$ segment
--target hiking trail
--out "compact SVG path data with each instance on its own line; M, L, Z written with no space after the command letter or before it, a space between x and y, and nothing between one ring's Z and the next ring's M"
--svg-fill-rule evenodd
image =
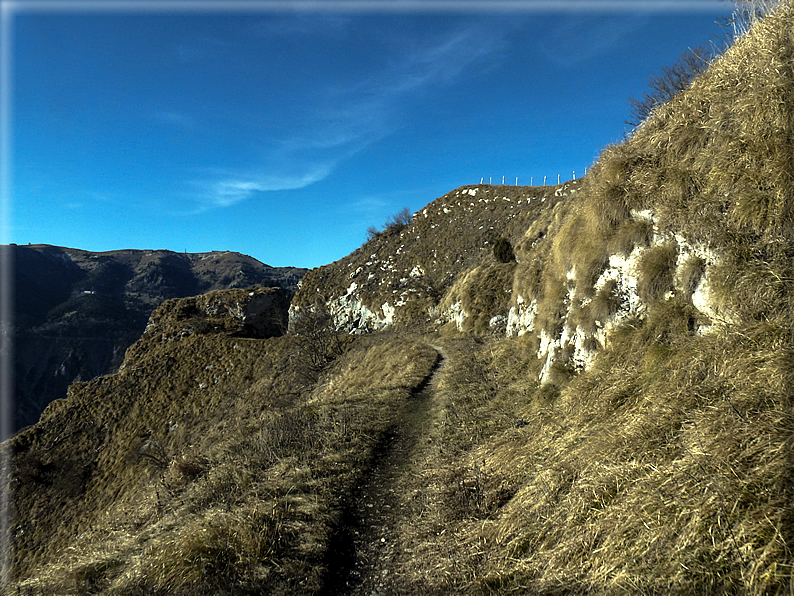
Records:
M321 593L328 596L371 596L401 593L399 579L395 573L399 559L405 554L401 545L395 539L397 525L405 519L401 496L407 489L406 476L411 470L424 445L428 442L434 422L435 391L447 363L447 354L440 346L431 345L439 354L431 373L417 388L379 440L371 467L366 472L358 491L349 500L341 515L335 534L331 537L328 559L329 577Z

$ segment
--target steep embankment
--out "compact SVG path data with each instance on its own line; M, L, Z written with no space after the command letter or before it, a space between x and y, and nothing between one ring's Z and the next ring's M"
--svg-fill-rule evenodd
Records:
M574 181L561 186L549 187L526 187L481 185L462 187L437 199L415 214L410 224L388 228L348 256L330 265L310 271L302 281L291 310L293 317L311 308L319 301L325 304L341 328L349 332L358 333L382 329L390 325L435 322L440 325L455 320L459 329L489 330L490 312L503 313L510 297L505 281L512 279L515 263L498 263L493 256L493 245L500 237L516 243L534 219L577 190L578 183ZM474 315L466 322L467 311Z
M161 250L119 250L100 253L46 245L9 246L14 267L15 331L15 375L16 391L14 428L18 429L36 421L47 404L66 395L66 389L73 381L85 381L114 370L121 364L126 349L139 338L153 309L167 299L190 296L219 289L259 286L277 286L293 292L305 270L294 268L272 268L244 255L227 251L187 254Z

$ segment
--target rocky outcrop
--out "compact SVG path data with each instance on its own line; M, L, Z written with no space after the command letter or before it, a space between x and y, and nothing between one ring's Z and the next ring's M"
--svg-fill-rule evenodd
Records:
M575 266L565 272L565 294L560 305L560 314L556 323L558 334L551 333L536 321L539 297L516 294L508 314L507 337L535 333L539 341L537 356L544 362L539 380L548 383L553 362L562 360L573 369L579 371L588 369L601 349L608 344L611 332L620 325L633 319L642 320L656 301L679 299L692 305L697 313L693 321L697 334L712 333L716 325L728 322L730 318L715 299L710 277L713 269L720 261L719 253L701 242L691 241L679 234L660 231L658 218L649 211L631 213L633 222L649 225L650 238L647 244L634 246L628 253L614 252L607 255L604 267L590 287L579 286ZM650 283L647 260L670 260L656 263L660 268L657 276L668 278L661 288L643 288Z
M261 339L283 335L287 329L289 302L288 294L280 288L256 288L248 290L220 290L193 297L169 300L155 310L151 316L143 334L148 337L160 337L162 342L195 334L223 333L228 335Z
M8 246L15 276L14 293L15 398L14 430L34 423L49 402L65 396L69 384L112 372L121 365L125 352L142 334L152 311L166 300L190 296L222 289L278 286L291 296L306 269L286 267L273 268L245 255L227 251L200 253L179 253L162 250L121 250L98 253L69 248L44 245Z
M279 288L257 288L249 290L221 290L194 297L169 300L155 310L151 316L141 339L128 349L120 370L124 370L128 363L143 359L153 344L161 344L179 341L195 335L219 335L260 339L281 336L287 331L289 299L285 291Z

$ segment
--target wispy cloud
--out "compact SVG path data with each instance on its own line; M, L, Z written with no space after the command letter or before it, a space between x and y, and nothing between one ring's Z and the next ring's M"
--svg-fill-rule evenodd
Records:
M280 175L264 170L249 170L229 171L217 174L215 178L194 180L191 184L195 190L200 201L197 211L203 211L211 208L228 207L255 197L259 194L267 192L300 189L325 178L330 172L332 165L324 163L305 164L302 172L293 172Z
M408 107L420 97L436 88L452 84L471 71L475 65L484 65L504 47L505 39L497 32L484 30L482 25L463 23L446 32L405 43L395 43L390 53L382 58L379 66L371 69L351 83L314 90L318 99L311 113L303 116L288 134L266 140L267 149L258 154L259 166L243 168L225 168L216 172L214 177L193 181L193 186L201 189L199 194L203 207L227 207L269 191L299 189L325 179L343 162L402 127L409 112Z
M484 58L492 56L504 47L506 40L496 31L475 25L470 25L452 32L443 37L412 51L396 70L394 82L383 87L384 93L398 95L412 92L427 85L451 84L461 76L463 72Z

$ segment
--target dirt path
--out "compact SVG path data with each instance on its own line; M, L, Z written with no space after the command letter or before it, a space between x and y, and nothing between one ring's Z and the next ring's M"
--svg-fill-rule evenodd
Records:
M327 562L331 573L328 583L322 593L328 596L355 595L371 596L402 593L395 573L397 560L405 553L395 539L397 526L406 516L401 510L400 480L410 470L433 424L431 411L434 405L434 392L446 362L446 354L439 346L432 346L440 354L431 374L417 389L393 423L381 437L375 451L375 458L361 485L344 510L336 534L331 539L331 552Z

